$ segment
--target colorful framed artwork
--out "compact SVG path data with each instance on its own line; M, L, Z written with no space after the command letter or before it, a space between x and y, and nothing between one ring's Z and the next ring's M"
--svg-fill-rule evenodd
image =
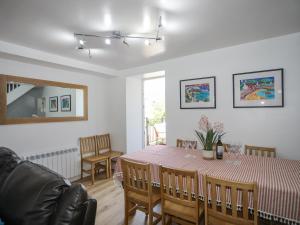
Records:
M56 96L52 97L49 97L49 111L52 112L58 112L58 97Z
M216 78L214 77L204 77L202 78L190 79L184 80L180 80L180 109L203 109L216 108Z
M61 111L64 112L70 112L71 110L71 95L65 95L60 97L61 103Z
M283 69L274 69L270 70L258 71L243 73L233 74L233 108L245 108L268 107L284 107L284 98L283 75Z

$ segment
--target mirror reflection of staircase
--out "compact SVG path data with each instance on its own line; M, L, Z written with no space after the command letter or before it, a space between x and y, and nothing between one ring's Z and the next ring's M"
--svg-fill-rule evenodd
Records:
M23 84L14 82L10 82L8 83L7 84L7 105L8 105L15 101L28 92L36 86L29 84Z

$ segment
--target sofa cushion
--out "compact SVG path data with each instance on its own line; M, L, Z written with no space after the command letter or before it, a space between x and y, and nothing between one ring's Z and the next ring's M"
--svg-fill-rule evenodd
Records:
M84 187L80 184L73 184L70 188L66 190L58 202L58 206L55 213L54 217L51 222L51 225L82 225L87 207L86 202L88 198L87 193Z
M42 166L27 161L23 161L8 175L0 190L0 217L4 220L5 224L24 225L49 225L51 216L55 211L56 204L59 198L66 188L69 187L68 183L59 175Z

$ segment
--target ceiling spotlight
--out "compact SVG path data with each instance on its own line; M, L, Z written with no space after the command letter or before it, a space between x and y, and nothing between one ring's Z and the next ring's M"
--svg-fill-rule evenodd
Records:
M111 40L108 38L105 39L105 44L108 45L112 44L111 43Z
M84 41L80 39L79 42L80 45L84 45Z
M159 20L158 26L159 28L163 26L162 21L162 17L160 15Z
M124 39L126 38L123 39L123 44L126 44L124 45L129 46L128 42Z
M145 45L148 46L150 45L150 42L147 38L144 42Z

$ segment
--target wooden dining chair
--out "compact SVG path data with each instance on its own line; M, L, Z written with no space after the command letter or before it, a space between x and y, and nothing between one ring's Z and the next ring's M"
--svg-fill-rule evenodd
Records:
M108 179L109 175L109 157L104 155L98 155L96 148L95 136L90 136L92 137L88 137L80 138L80 143L81 163L81 179L83 178L83 174L86 173L91 175L92 180L92 184L94 184L95 178L94 179L95 174L95 170L99 170L99 169L104 167L101 163L105 163L106 176ZM90 169L84 169L84 165L85 163L90 165Z
M125 200L125 219L124 224L128 225L129 215L137 209L138 210L145 212L148 217L149 213L149 225L154 225L158 223L161 219L161 215L153 211L153 208L159 203L161 198L159 191L153 191L152 186L150 168L150 164L145 164L129 161L121 158L121 164L123 175L124 198ZM155 216L157 220L153 220ZM130 208L131 204L134 207Z
M269 157L276 158L276 150L275 148L267 147L261 147L255 146L245 145L245 155L253 155L265 157Z
M110 134L102 134L104 135L99 135L95 136L96 144L96 150L99 155L103 155L108 157L109 159L109 177L113 176L112 175L112 164L115 163L115 160L122 155L122 152L117 151L113 151L111 147L111 143Z
M197 141L185 140L181 139L177 139L176 143L176 147L181 148L196 149L197 149Z
M249 183L235 182L214 178L207 175L204 180L205 206L205 225L218 225L222 224L239 225L258 225L257 210L257 204L258 198L257 191L257 187L256 183ZM252 202L251 206L252 210L249 210L249 202ZM232 207L228 207L228 201L230 206Z
M166 219L168 215L168 219L167 224L169 224L173 221L182 224L200 224L200 218L204 213L204 209L200 206L198 186L198 176L197 171L193 171L179 170L160 166L160 173L161 195L162 225L166 224Z

